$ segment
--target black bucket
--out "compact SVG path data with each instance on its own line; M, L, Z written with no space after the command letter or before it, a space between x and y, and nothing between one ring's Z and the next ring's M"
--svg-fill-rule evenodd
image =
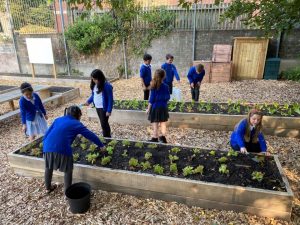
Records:
M77 183L75 183L70 186L66 191L65 193L69 203L70 207L70 211L73 213L85 213L90 207L90 203L91 187L89 184L81 182Z

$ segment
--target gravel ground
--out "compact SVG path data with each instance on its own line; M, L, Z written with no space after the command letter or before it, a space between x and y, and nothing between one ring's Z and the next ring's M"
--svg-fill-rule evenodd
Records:
M241 224L300 224L300 156L299 149L300 139L266 136L270 151L278 155L295 195L291 222L259 217L242 213L238 213L230 211L210 210L197 207L191 207L173 202L168 202L151 199L144 199L122 194L99 191L93 191L91 209L84 215L72 215L68 210L67 204L64 198L62 185L52 194L46 195L43 189L42 179L20 177L14 174L8 163L6 154L12 151L27 142L20 129L19 122L17 119L1 123L0 132L0 211L0 224L211 224ZM231 132L170 128L167 138L171 144L177 144L225 150L229 148L227 143ZM138 140L147 140L150 136L151 128L142 126L130 125L111 124L113 136L119 138L128 138ZM119 81L114 84L115 97L120 98L121 94L132 98L136 97L140 98L142 94L137 92L137 88L130 92L117 90L126 84L133 85L131 81ZM55 118L63 114L65 105L55 109L48 109L49 123ZM299 99L299 85L283 82L284 86L288 85L290 90L294 90L293 100ZM85 115L82 120L89 128L98 133L100 128L98 123L88 121ZM69 104L82 103L88 94L88 90L82 90L83 96ZM222 84L212 85L204 90L217 93ZM288 92L284 92L280 97L288 100ZM234 96L227 88L224 95L229 96ZM207 99L213 98L206 92ZM229 85L230 90L236 89ZM221 97L218 101L224 101ZM238 86L233 82L233 86ZM283 87L279 86L277 90Z

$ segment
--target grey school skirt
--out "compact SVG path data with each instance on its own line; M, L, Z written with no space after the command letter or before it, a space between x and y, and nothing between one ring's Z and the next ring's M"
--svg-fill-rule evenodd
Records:
M73 170L73 157L54 152L46 152L48 153L44 153L43 158L44 156L45 164L45 168L52 170L58 170L62 172L68 172L72 170Z

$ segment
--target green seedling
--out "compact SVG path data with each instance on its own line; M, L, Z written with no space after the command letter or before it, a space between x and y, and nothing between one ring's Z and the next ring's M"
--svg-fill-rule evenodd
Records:
M123 146L126 147L130 147L130 143L131 144L129 140L123 140L122 143Z
M131 158L129 161L129 166L134 167L135 167L139 166L138 159L134 158Z
M177 164L175 163L171 163L169 168L171 173L175 174L179 173L178 172Z
M232 149L230 149L227 154L228 157L233 156L235 157L238 156L238 152Z
M187 104L187 112L192 112L193 110L193 105L191 104Z
M264 163L265 159L265 156L263 155L258 155L253 158L251 159L254 161L258 163Z
M151 158L152 158L152 153L150 152L146 152L145 155L145 159L148 160Z
M173 162L178 160L180 158L178 156L174 155L169 155L169 159L172 164Z
M198 173L202 175L203 175L204 166L202 165L200 165L194 169L193 172L194 174L198 174Z
M215 156L216 154L217 153L213 150L208 153L212 156Z
M117 140L113 140L109 142L108 145L109 146L113 147L114 149L115 147L118 143L118 141Z
M88 139L87 139L84 137L82 137L81 140L82 143L88 143Z
M219 172L222 174L229 174L229 170L227 169L227 165L225 164L221 164L221 166L219 168Z
M176 154L180 152L181 150L179 149L181 148L175 147L171 149L171 152Z
M293 111L298 114L300 114L300 104L298 103L294 103L292 106Z
M124 150L122 154L122 156L125 157L123 158L128 157L127 150Z
M195 169L191 166L188 166L184 168L183 171L183 175L186 176L192 175L194 173L193 169Z
M99 136L99 138L102 143L106 143L106 141L104 137L103 136Z
M264 174L264 173L256 171L255 170L252 174L252 180L258 180L256 181L261 182L263 180Z
M184 111L185 102L180 102L179 107L179 111L182 112Z
M205 107L204 108L205 104L205 103L202 99L198 104L197 110L200 111L204 111Z
M170 111L174 111L177 107L177 102L173 100L169 102L168 106L168 110Z
M110 163L112 159L112 157L110 156L106 156L108 157L103 157L101 160L101 165L104 166Z
M97 145L94 144L90 145L89 150L89 151L93 152L97 149Z
M210 112L212 109L213 105L209 102L207 102L204 106L204 107L207 112Z
M146 169L151 169L151 165L149 161L145 161L147 162L143 162L139 165L141 165L143 171L148 170Z
M94 164L96 161L99 155L99 153L89 153L86 157L87 161L92 164Z
M194 154L198 154L202 151L200 149L196 148L195 148L192 150Z
M77 144L74 142L76 141L74 141L71 146L73 148L77 147Z
M30 155L38 157L39 156L43 153L42 152L40 148L34 148L31 150L31 154Z
M28 153L30 150L29 146L27 146L20 149L21 154L22 153Z
M73 161L76 162L78 161L80 155L78 154L80 153L74 153L73 156Z
M87 144L83 143L81 145L80 143L80 148L81 146L82 150L86 150L87 148Z
M108 154L109 155L113 155L114 149L114 147L110 146L109 145L106 149L106 150Z
M227 161L227 157L222 157L217 160L221 163L225 163Z
M43 147L43 143L42 141L39 145L39 148L42 149Z
M277 112L277 109L272 106L268 106L267 108L268 114L273 115Z
M143 146L144 146L142 142L136 142L135 145L136 148L143 148Z
M149 144L147 147L151 149L154 149L158 147L158 145L156 144Z
M160 174L160 175L164 173L164 168L158 164L157 164L155 165L154 166L154 173L159 174Z

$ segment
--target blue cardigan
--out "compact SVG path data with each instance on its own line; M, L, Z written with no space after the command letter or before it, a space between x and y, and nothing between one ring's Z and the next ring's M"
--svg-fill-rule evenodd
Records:
M54 152L62 154L69 156L72 156L72 150L71 146L74 140L78 134L82 135L86 138L93 142L100 147L104 146L97 136L85 127L80 121L76 119L71 116L64 116L56 119L53 123L49 128L44 136L43 141L43 152L45 153L50 152Z
M244 136L246 132L247 124L247 119L244 119L239 123L233 132L230 139L231 146L236 150L240 150L240 148L245 147L245 141ZM266 142L262 133L260 132L258 135L258 139L262 152L266 152L267 148ZM255 133L255 130L254 128L251 132L251 136L252 138Z
M149 102L152 106L151 105L152 109L159 108L157 107L167 108L167 104L170 98L170 95L169 88L166 84L162 83L158 90L156 89L151 89L150 98L149 97Z
M200 73L201 74L197 73L196 68L194 65L193 67L191 67L189 71L187 76L190 84L195 83L193 84L197 84L199 82L201 83L203 79L203 78L205 75L205 70L204 70Z
M143 80L146 87L148 87L149 86L152 79L151 69L151 65L148 65L142 64L140 68L140 76Z
M26 121L34 121L35 117L37 111L45 115L46 115L46 111L40 98L38 94L34 93L33 94L34 103L33 105L31 101L26 100L24 96L21 97L19 101L20 111L21 118L22 124L26 124Z
M103 92L102 90L103 106L103 110L106 112L110 113L112 112L113 104L113 89L112 85L108 82L105 82ZM92 93L90 97L88 98L87 103L90 104L92 103L94 98L94 93L92 89Z
M165 70L166 74L166 78L164 79L164 83L168 84L172 84L173 83L174 75L177 81L181 80L180 79L179 75L176 68L174 64L165 63L160 67Z

